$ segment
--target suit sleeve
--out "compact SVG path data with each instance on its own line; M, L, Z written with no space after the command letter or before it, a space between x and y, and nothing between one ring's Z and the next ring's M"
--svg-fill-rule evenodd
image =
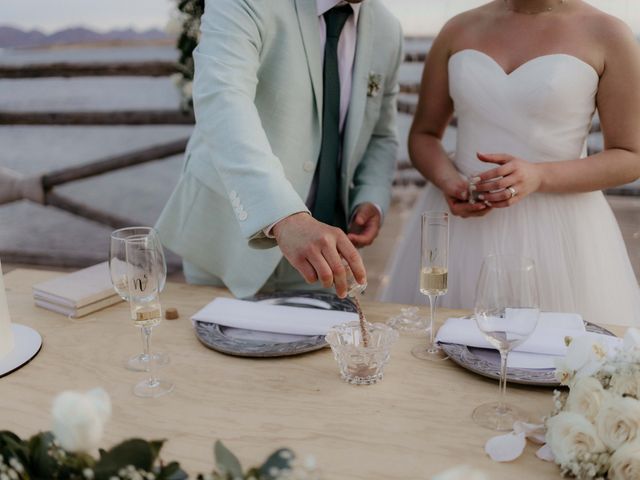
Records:
M236 210L236 218L243 234L248 240L260 235L265 227L295 212L308 211L306 206L285 175L281 162L273 153L254 102L258 78L264 19L251 0L207 0L201 26L201 40L194 53L195 70L194 87L194 109L198 127L211 153L197 169L199 180L210 186L222 181L230 203ZM239 202L243 209L236 208Z
M369 202L379 206L385 214L388 209L390 203L392 183L395 175L398 144L398 139L396 127L397 107L397 96L399 91L398 78L398 71L403 57L402 44L402 31L399 27L399 36L397 53L389 73L384 89L380 114L375 126L370 140L362 160L354 173L353 184L349 197L351 209L350 215L354 214L353 209L362 203Z

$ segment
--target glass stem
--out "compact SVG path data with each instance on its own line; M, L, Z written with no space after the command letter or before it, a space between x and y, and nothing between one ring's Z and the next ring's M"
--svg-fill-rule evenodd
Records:
M501 364L500 376L499 391L498 412L502 413L506 411L506 394L507 372L507 361L509 350L500 350Z
M430 307L430 327L429 348L434 348L434 320L436 315L437 301L438 296L432 295L428 295L429 299Z
M151 356L151 352L150 347L151 339L152 327L144 326L142 328L143 342L144 354L147 359L145 371L149 374L148 383L150 387L154 386L158 383L155 374L155 363Z
M143 351L142 358L143 361L149 361L150 359L147 352L148 344L147 340L145 336L144 327L139 329L141 330L140 331L142 346Z

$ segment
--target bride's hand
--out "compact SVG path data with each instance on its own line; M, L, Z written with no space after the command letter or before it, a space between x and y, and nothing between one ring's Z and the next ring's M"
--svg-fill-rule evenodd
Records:
M479 202L472 204L468 202L468 188L469 184L458 176L440 183L440 187L443 193L452 214L463 218L485 216L491 209L486 204Z
M496 208L502 208L510 206L518 202L523 198L539 189L542 181L539 167L535 164L508 154L484 154L478 153L477 158L484 162L497 164L500 166L484 172L476 177L476 191L480 194L478 198Z

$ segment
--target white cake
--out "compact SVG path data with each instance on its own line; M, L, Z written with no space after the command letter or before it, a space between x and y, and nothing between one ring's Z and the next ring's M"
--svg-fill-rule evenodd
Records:
M2 358L12 350L14 345L14 340L11 328L11 323L3 280L1 264L0 265L0 358Z

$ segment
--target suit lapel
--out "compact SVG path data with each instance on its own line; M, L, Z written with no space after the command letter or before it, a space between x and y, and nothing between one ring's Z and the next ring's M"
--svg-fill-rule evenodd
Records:
M349 108L346 123L343 151L343 171L347 172L350 165L352 156L360 135L367 99L368 77L370 72L372 59L373 39L372 33L373 23L371 11L367 2L362 2L358 21L357 42L352 79L352 87Z
M323 87L322 72L322 57L320 49L320 37L316 1L314 0L295 0L296 10L300 29L302 37L315 98L315 104L320 126L322 123L321 115L322 109Z

